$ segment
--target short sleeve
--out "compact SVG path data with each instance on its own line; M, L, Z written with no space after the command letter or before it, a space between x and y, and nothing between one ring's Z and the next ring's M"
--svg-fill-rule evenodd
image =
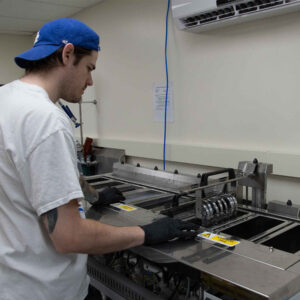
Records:
M31 153L28 158L27 164L29 177L25 179L26 183L24 185L26 189L26 193L33 207L39 216L44 213L50 210L65 204L74 199L84 198L79 182L77 164L77 159L75 145L72 135L68 132L64 130L58 130L52 134L39 144Z

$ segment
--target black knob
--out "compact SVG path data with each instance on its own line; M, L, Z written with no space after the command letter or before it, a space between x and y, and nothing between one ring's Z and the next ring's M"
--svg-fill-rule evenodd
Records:
M257 158L254 158L253 162L254 164L258 164L258 162Z
M292 201L290 200L288 200L286 204L288 206L292 206Z
M121 161L121 164L124 164L124 161Z
M158 167L156 166L155 165L154 170L158 170Z
M137 163L136 167L140 167L140 163Z
M201 178L201 174L199 172L197 175L197 178Z
M174 171L174 174L178 174L178 170L176 168Z

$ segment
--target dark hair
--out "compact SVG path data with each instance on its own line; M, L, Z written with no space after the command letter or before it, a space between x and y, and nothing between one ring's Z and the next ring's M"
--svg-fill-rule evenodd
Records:
M62 59L62 54L64 46L54 52L54 53L47 57L36 61L32 61L28 62L28 66L26 68L26 74L33 72L39 72L48 71L54 68L63 64ZM74 50L75 58L74 65L77 65L83 57L91 54L92 50L77 46L74 46Z

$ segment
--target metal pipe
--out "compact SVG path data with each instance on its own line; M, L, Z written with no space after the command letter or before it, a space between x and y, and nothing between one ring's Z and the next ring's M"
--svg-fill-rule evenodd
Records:
M79 120L81 126L80 127L80 138L81 146L83 146L83 128L82 115L82 111L81 102L79 102L79 118L80 122Z
M238 177L231 179L229 179L225 181L221 181L213 183L203 186L202 186L187 190L188 191L183 191L179 194L183 196L195 191L200 190L206 189L207 188L225 184L242 180L248 178L248 176L241 176L243 177Z
M97 104L97 100L94 100L90 101L81 101L81 103L86 104L91 103L96 105Z

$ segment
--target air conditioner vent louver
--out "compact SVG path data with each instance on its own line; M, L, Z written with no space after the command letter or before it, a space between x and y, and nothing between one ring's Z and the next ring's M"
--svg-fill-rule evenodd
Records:
M183 29L195 31L199 31L215 27L219 24L224 25L232 23L238 23L252 19L264 18L264 17L281 14L285 12L293 12L300 8L300 0L254 0L250 1L244 0L184 0L172 0L173 16L179 29Z
M240 0L218 0L216 1L217 5L218 6L225 5L233 2L237 2Z
M187 18L182 20L186 25L187 26L191 27L192 26L197 26L197 25L216 21L219 19L223 19L227 17L235 16L234 7L232 6L221 9L220 9L212 11L202 14Z
M258 0L254 1L251 1L236 5L236 11L240 14L256 11L269 8L276 6L281 5L285 2L284 1L272 0Z

